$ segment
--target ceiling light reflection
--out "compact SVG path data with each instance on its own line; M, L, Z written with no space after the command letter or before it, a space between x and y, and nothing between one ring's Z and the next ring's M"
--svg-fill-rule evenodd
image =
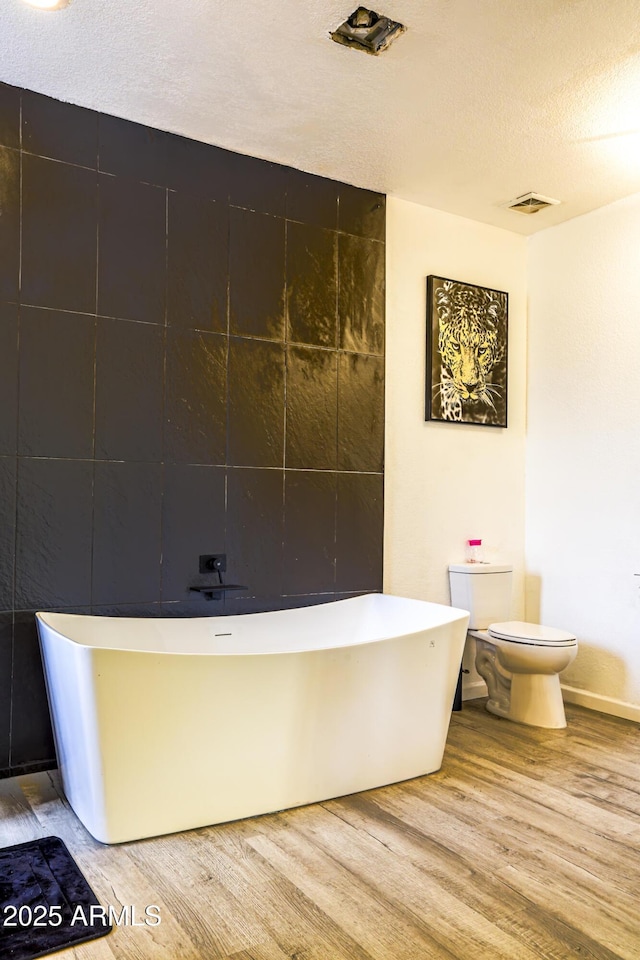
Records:
M23 1L34 7L46 10L57 10L69 6L71 0L25 0Z

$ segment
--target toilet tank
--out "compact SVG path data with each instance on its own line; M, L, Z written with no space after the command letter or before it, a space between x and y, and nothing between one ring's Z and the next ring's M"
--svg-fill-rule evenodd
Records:
M470 611L469 629L485 630L491 623L510 620L512 580L512 566L487 563L462 563L449 565L449 575L452 606Z

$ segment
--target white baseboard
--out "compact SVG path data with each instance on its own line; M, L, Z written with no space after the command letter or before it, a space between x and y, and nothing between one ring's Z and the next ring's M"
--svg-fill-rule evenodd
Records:
M488 694L486 683L482 680L480 680L465 682L463 678L462 697L463 701L484 697Z
M640 706L616 699L567 685L560 684L565 702L573 703L595 711L640 723ZM481 680L463 682L462 697L463 701L475 699L487 696L487 688L485 682Z
M564 701L576 704L595 711L633 721L640 722L640 706L585 690L561 684Z

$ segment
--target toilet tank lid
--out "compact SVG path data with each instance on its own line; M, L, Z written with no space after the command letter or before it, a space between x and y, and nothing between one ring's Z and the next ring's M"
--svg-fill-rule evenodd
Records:
M512 572L513 568L512 565L504 564L487 563L479 562L464 562L466 563L453 564L449 565L449 572L469 574L484 574L505 573Z

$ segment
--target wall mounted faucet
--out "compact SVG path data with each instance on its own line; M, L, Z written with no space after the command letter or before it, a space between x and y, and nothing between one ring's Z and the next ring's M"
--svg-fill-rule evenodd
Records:
M206 573L213 572L217 573L218 581L211 585L194 585L189 587L190 591L198 592L205 596L207 600L220 599L227 591L245 591L249 589L247 586L232 584L225 584L222 577L222 573L226 571L226 554L215 554L211 555L200 555L199 560L199 573Z

